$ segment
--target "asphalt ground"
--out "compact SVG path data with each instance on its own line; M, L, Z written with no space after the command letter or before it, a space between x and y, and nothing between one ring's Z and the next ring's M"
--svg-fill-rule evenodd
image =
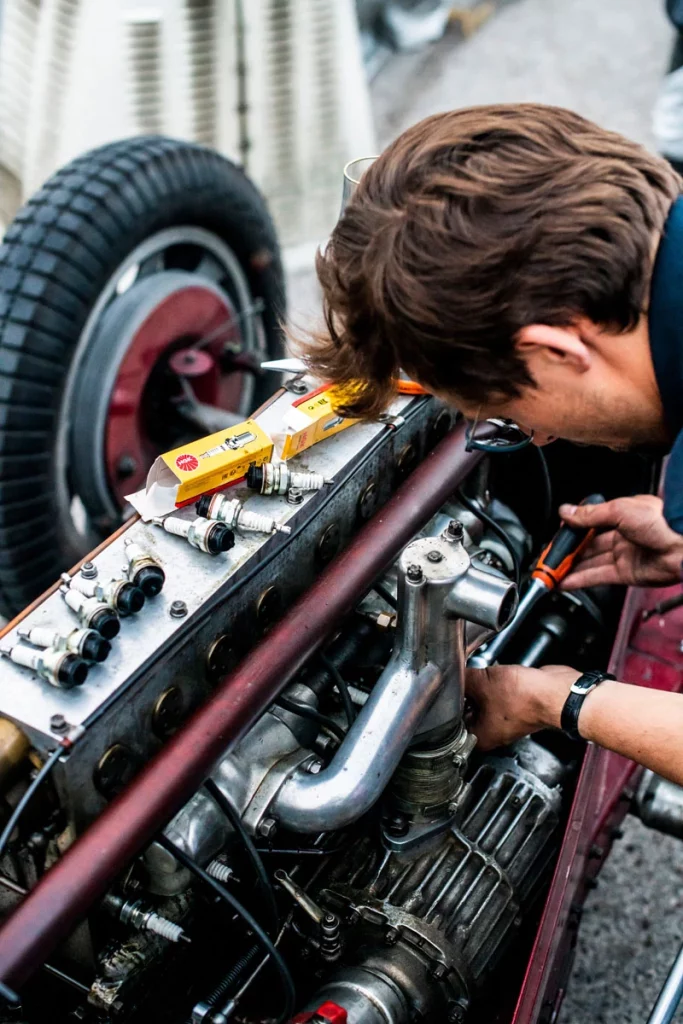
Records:
M652 147L651 108L671 49L672 31L664 15L664 0L518 0L500 5L495 14L467 40L454 28L442 40L420 53L393 56L373 81L371 89L379 143L383 146L406 127L429 114L451 108L493 102L541 101L569 107L602 124ZM637 1024L645 1021L683 937L683 846L677 841L651 832L630 816L593 892L588 899L579 935L575 964L558 1024ZM314 276L308 268L290 276L290 306L294 321L305 325L319 308ZM683 1010L674 1019L683 1022Z

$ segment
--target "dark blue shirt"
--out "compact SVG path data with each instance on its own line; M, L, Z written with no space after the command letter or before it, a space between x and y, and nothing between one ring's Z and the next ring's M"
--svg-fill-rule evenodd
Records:
M663 405L667 427L674 441L666 471L664 487L664 514L670 526L683 535L683 198L678 198L672 206L657 253L652 279L648 320L651 351L656 379Z

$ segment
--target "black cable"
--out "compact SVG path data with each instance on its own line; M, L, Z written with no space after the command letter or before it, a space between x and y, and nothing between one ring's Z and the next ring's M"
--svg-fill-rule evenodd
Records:
M334 682L342 703L349 727L353 724L356 716L356 712L351 697L348 685L337 667L325 653L321 651L320 658L327 671L331 676Z
M378 582L373 585L372 589L395 611L397 608L397 600L384 584Z
M543 492L544 496L543 511L542 541L544 544L550 534L551 521L553 510L553 500L552 485L547 460L543 451L542 447L533 445L538 455L543 485Z
M219 1002L240 979L256 958L262 955L259 946L253 945L240 957L216 986L205 1001L208 1006L215 1007Z
M277 1020L277 1024L287 1024L293 1015L295 1003L295 989L293 979L285 962L275 944L255 919L231 892L199 866L193 859L160 832L156 840L177 860L217 893L243 920L261 944L278 971L285 997L285 1008Z
M326 728L341 742L345 737L345 732L330 718L322 714L317 710L299 702L293 701L286 697L281 696L276 699L275 704L283 709L288 711L301 717L313 721Z
M209 794L227 818L234 830L239 835L255 871L261 890L271 918L271 928L273 936L277 934L279 927L279 918L274 890L258 852L238 813L230 801L223 793L212 779L207 779L204 785Z
M21 1000L18 994L15 992L8 986L4 983L0 981L0 996L5 1002L9 1006L13 1008L17 1008L21 1006Z
M59 759L64 753L64 749L60 746L50 754L29 786L12 813L0 837L0 859L4 855L9 839L26 807L43 781L50 773Z
M521 569L518 557L511 540L503 528L491 517L482 509L463 494L462 490L458 490L457 495L458 499L466 509L478 518L494 532L504 544L508 551L512 560L514 580L518 588L520 587L521 573Z

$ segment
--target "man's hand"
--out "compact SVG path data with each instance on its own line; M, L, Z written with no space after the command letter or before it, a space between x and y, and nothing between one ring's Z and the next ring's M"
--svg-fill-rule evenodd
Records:
M581 674L567 666L549 666L539 669L508 665L503 665L482 669L468 669L466 677L466 692L474 706L474 714L467 727L477 736L479 749L486 750L511 743L524 736L548 727L559 728L562 708L572 686Z
M666 586L680 581L683 556L683 536L674 532L664 520L662 499L651 495L640 495L634 497L620 498L597 505L572 506L562 504L559 515L570 525L580 527L594 527L599 531L588 546L574 569L562 583L563 589L570 590L603 584L619 584L649 586Z

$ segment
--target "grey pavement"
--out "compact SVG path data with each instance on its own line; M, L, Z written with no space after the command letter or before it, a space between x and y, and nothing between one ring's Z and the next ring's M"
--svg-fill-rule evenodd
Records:
M570 107L604 125L651 146L650 113L658 85L667 63L672 34L663 12L664 0L510 0L471 38L463 41L456 30L424 52L393 57L371 85L379 142L384 145L409 125L429 114L454 107L501 101L541 101ZM579 936L576 961L558 1024L639 1024L645 1020L683 936L683 848L679 842L655 834L628 817L623 838L617 844L587 905ZM290 304L294 320L304 324L318 309L317 291L311 271L303 271L290 278ZM683 1022L683 1011L675 1019Z

